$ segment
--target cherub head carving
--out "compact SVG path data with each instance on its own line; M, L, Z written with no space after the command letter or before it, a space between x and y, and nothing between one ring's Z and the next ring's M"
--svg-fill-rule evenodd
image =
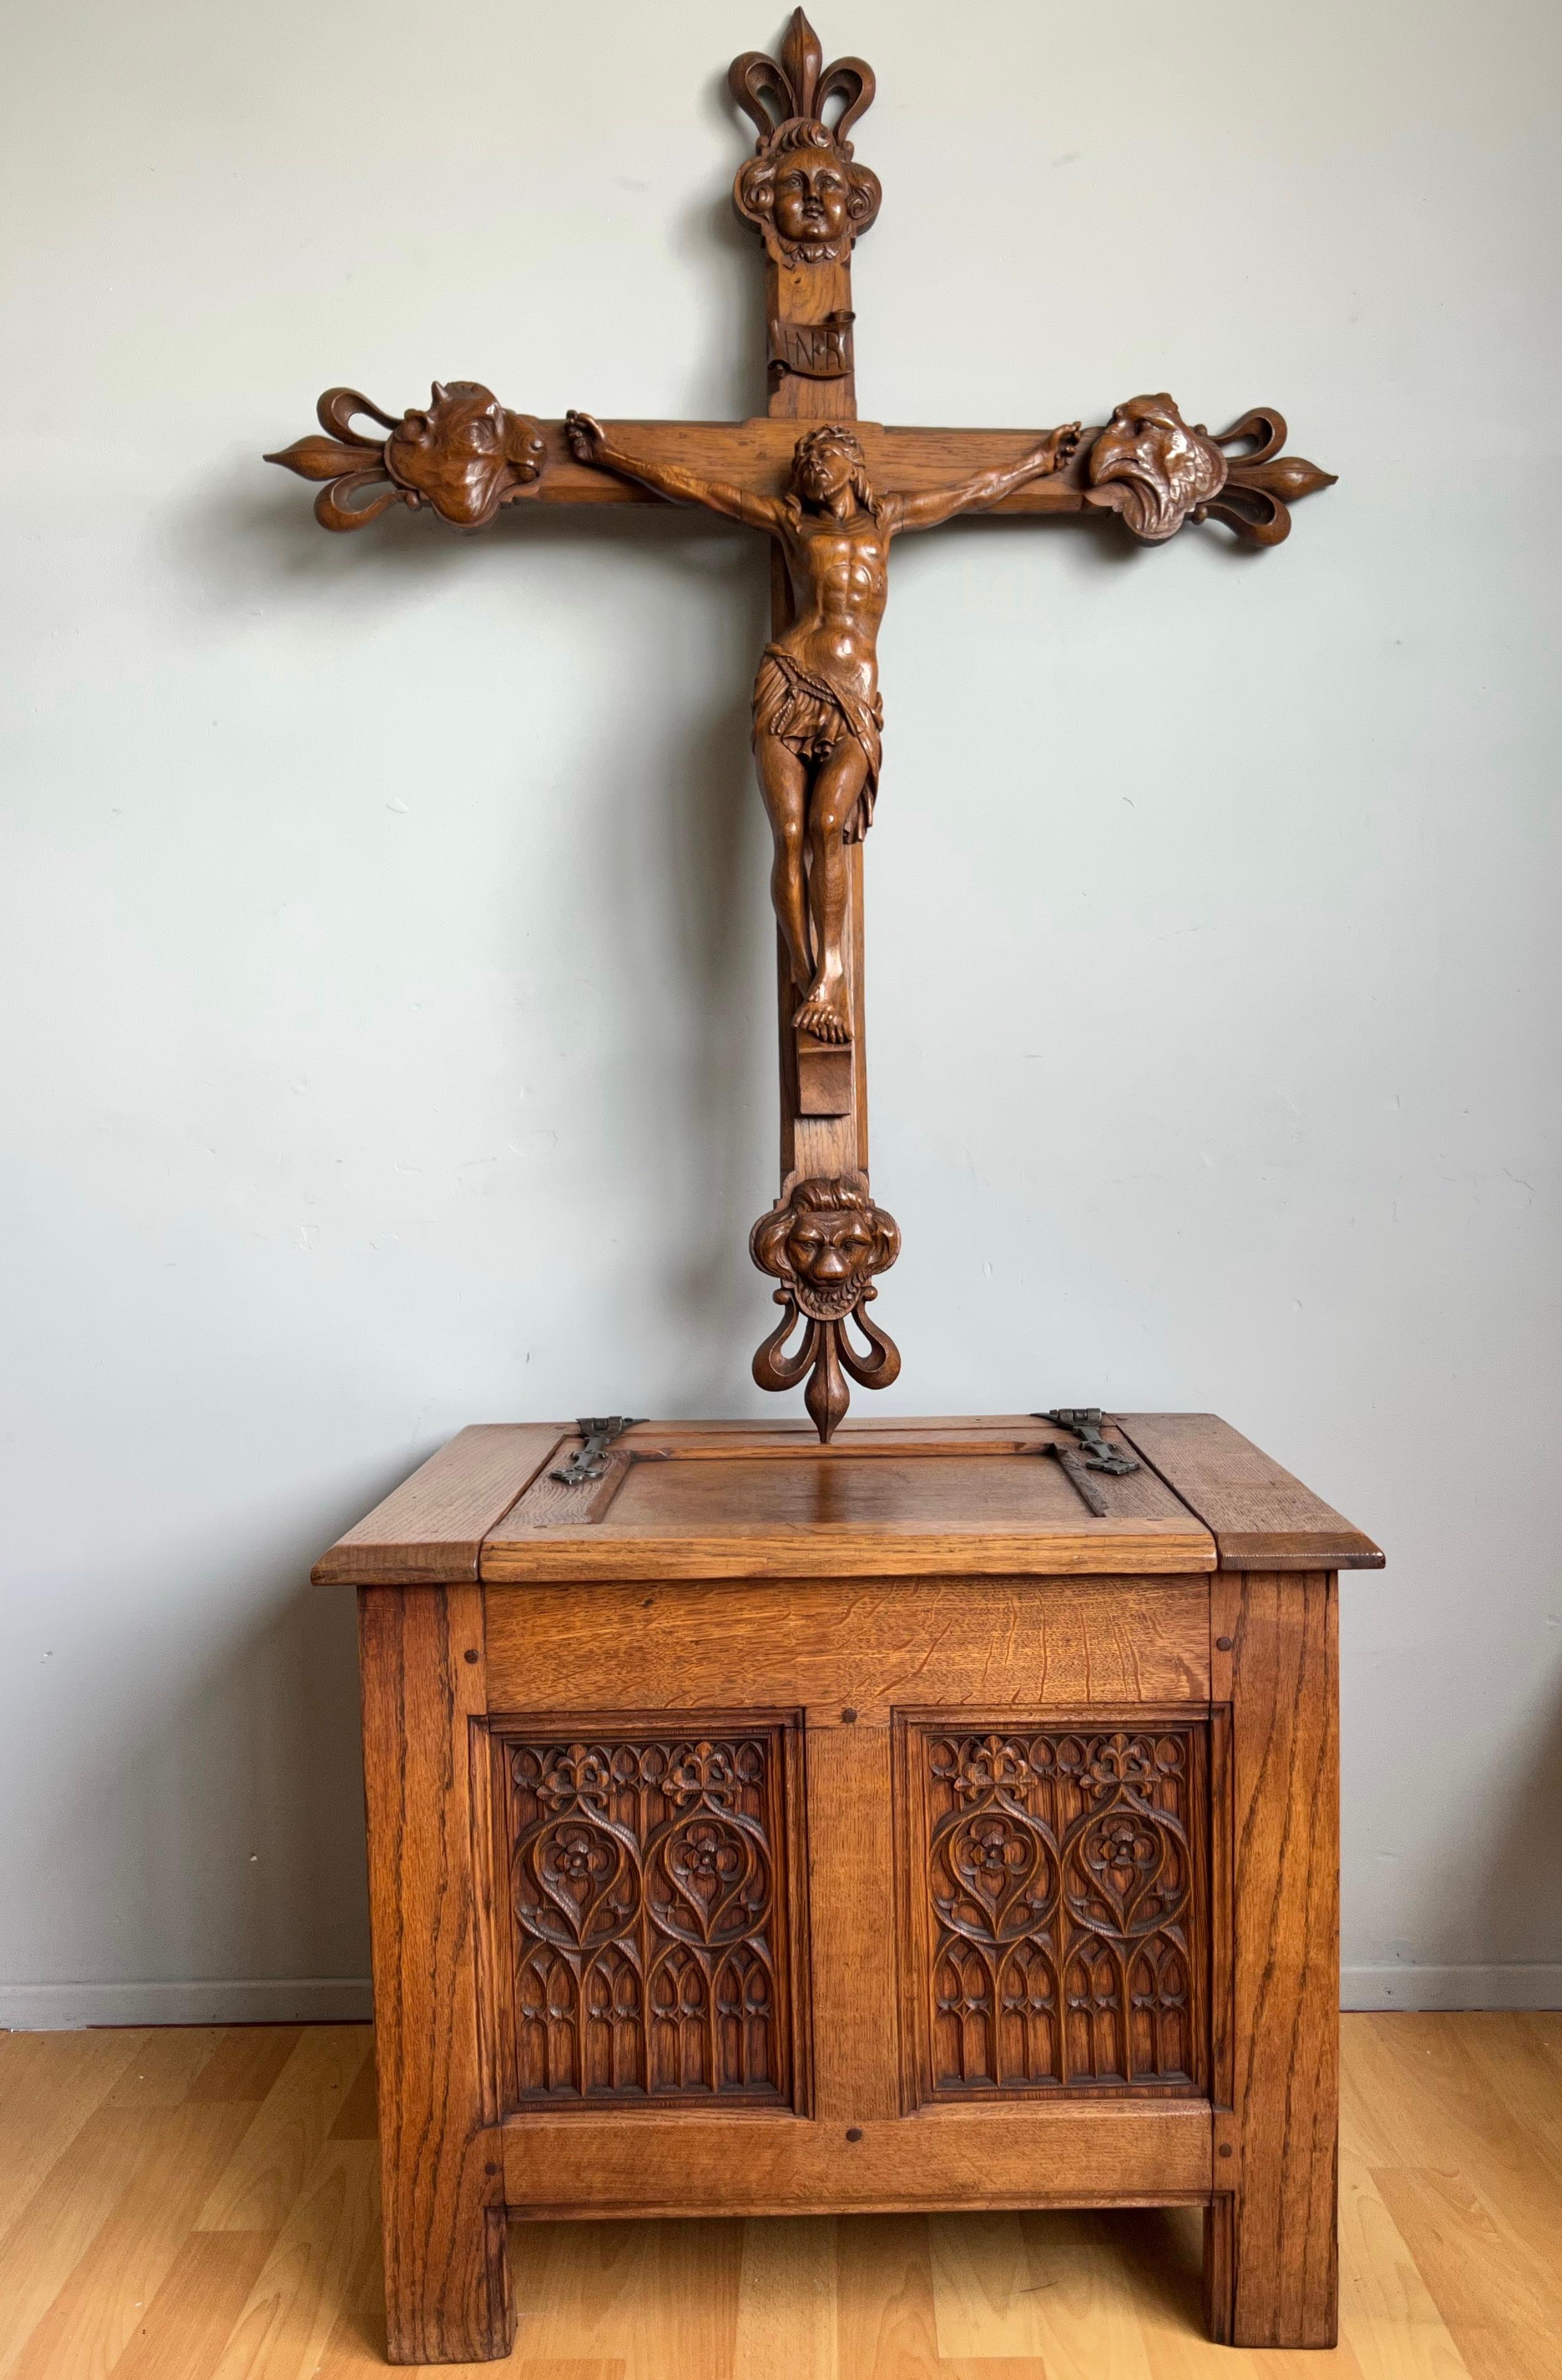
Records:
M854 237L872 225L882 199L878 176L854 160L851 148L818 120L794 119L782 124L739 170L734 186L734 203L739 214L760 230L772 255L784 263L838 261L849 254Z
M876 1205L862 1185L848 1177L809 1179L794 1185L788 1200L760 1219L751 1235L751 1252L757 1267L776 1278L802 1314L815 1320L840 1320L854 1310L868 1291L872 1277L893 1264L900 1251L900 1231L890 1215Z
M499 509L539 479L544 448L539 427L532 417L508 412L489 389L476 382L433 382L429 407L407 412L395 425L384 444L384 468L397 485L428 504L451 524L471 529L488 525Z
M750 52L734 60L728 78L733 95L760 134L756 155L739 170L733 193L737 212L761 231L771 257L782 263L840 261L849 256L854 238L872 225L880 205L881 190L877 176L854 162L849 127L873 102L874 75L862 60L850 56L825 66L817 39L800 7L793 13L778 57ZM833 98L842 101L841 113L832 127L823 120L824 106Z
M1174 534L1190 513L1217 495L1226 483L1228 460L1201 425L1189 428L1168 393L1140 395L1119 406L1089 453L1090 502L1117 510L1131 531L1144 541L1161 542Z

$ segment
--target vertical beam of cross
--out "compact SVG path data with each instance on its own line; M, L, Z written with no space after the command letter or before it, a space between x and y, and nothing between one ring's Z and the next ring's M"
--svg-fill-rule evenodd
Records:
M877 211L877 185L866 191L865 217L842 242L798 242L790 255L782 250L770 221L760 222L765 241L768 417L800 423L857 420L852 287L852 241ZM785 946L778 929L778 1008L781 1092L780 1160L783 1189L793 1179L866 1176L868 1161L865 1024L864 916L864 844L860 839L849 846L850 893L845 942L854 1037L844 1050L796 1031L791 1020L797 1002ZM818 40L800 6L791 20L778 58L750 52L733 61L729 79L733 96L759 129L761 152L789 123L813 123L833 91L854 121L871 104L876 85L870 69L858 59L837 61L826 73ZM781 636L793 621L792 589L782 551L772 541L770 563L772 635ZM766 97L781 111L772 126ZM774 218L774 192L763 214ZM827 245L833 253L807 253Z
M796 989L784 937L777 933L781 1188L775 1209L778 1225L798 1184L842 1184L866 1203L869 1220L878 1214L870 1198L866 1040L864 842L860 836L848 844L849 892L843 944L854 1033L844 1049L824 1042L795 1027ZM776 221L774 183L758 221L766 247L766 310L769 419L802 423L856 420L852 259L855 233L869 226L878 205L878 183L861 176L856 213L842 237L782 242ZM757 127L760 156L784 140L789 126L817 124L832 93L842 100L833 135L838 151L875 95L875 78L865 63L852 57L824 67L822 46L800 6L790 21L778 58L749 53L733 61L729 79L734 98ZM827 1442L847 1410L849 1393L840 1363L840 1336L845 1319L805 1316L804 1348L789 1362L768 1338L755 1361L756 1378L767 1389L792 1386L806 1358L807 1402L820 1437ZM772 637L782 637L794 619L790 577L782 549L773 540L770 557ZM899 1372L899 1352L884 1338L875 1353L884 1386ZM789 1329L796 1317L783 1288L776 1293ZM770 1219L762 1217L755 1231L757 1262ZM835 172L839 158L822 149L812 156ZM741 212L749 168L744 168L736 185ZM773 126L766 98L780 110ZM837 1204L823 1213L850 1212ZM783 1249L778 1227L769 1235Z

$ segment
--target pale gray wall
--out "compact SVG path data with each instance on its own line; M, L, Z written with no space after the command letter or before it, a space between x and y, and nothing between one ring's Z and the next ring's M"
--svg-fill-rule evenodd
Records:
M314 2012L361 2005L365 1949L351 1598L306 1586L311 1554L469 1418L757 1410L747 1358L769 1312L744 1234L774 1186L770 943L745 705L764 621L761 554L742 537L674 516L515 516L475 542L406 516L333 540L260 453L307 431L317 390L347 381L399 409L440 375L480 377L535 411L727 415L759 407L759 257L724 196L742 147L720 74L780 24L735 5L487 9L61 0L6 30L10 432L6 554L6 1458L0 2022ZM1302 508L1287 549L1253 558L1209 531L1146 553L1109 538L992 522L903 548L884 644L887 777L867 859L876 1185L906 1234L881 1310L907 1354L898 1411L1028 1408L1061 1400L1220 1409L1382 1538L1391 1567L1345 1585L1346 1993L1366 2002L1557 2000L1562 1706L1557 1494L1556 633L1558 13L1544 0L1348 0L1281 9L839 0L821 31L876 62L882 95L858 137L887 193L856 269L863 412L893 419L1036 425L1164 385L1212 424L1272 400L1341 484Z

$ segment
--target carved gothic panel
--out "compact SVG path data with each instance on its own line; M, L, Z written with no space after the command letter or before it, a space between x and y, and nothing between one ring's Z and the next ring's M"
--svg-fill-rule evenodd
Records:
M912 1833L909 1872L920 2098L926 2101L1084 2090L1202 2091L1207 2071L1205 1975L1208 1962L1205 1730L1189 1725L1127 1731L979 1730L915 1721L903 1729L902 1770Z
M510 1998L507 2053L513 2106L658 2102L796 2104L798 2090L792 1906L801 1863L794 1847L798 1735L793 1723L723 1725L706 1717L679 1732L625 1735L613 1727L501 1733L496 1740L510 1900Z

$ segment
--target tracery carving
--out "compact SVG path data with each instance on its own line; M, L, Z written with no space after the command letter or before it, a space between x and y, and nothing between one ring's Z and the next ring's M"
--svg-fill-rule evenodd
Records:
M1132 534L1144 543L1165 542L1189 519L1222 518L1246 541L1269 546L1283 540L1291 527L1288 504L1336 482L1334 476L1301 457L1281 455L1287 433L1285 419L1271 408L1255 409L1212 439L1203 424L1188 425L1168 392L1124 400L1090 448L1086 465L1091 505L1116 511ZM1251 438L1253 446L1233 455L1225 451Z
M876 87L872 70L860 59L849 56L824 67L821 45L800 7L791 19L779 58L753 51L734 59L729 73L729 89L759 134L756 154L739 168L733 191L738 215L760 230L771 258L782 264L838 262L849 257L854 238L870 227L878 212L882 189L876 175L855 162L848 129L871 103ZM845 103L833 127L823 122L823 108L835 96Z
M514 1938L514 2097L515 2104L718 2098L785 2103L793 2090L783 1726L718 1736L503 1740Z
M508 410L482 383L434 382L429 406L392 418L356 390L336 387L322 394L316 411L325 436L309 436L265 458L310 480L325 481L313 508L321 526L339 532L359 528L399 502L416 511L428 507L455 528L487 527L502 507L534 492L541 474L545 443L536 418ZM376 441L352 427L358 416L381 423L389 436ZM386 491L360 504L351 500L375 485Z
M758 1386L771 1390L789 1389L806 1378L805 1402L822 1440L828 1443L850 1402L843 1373L866 1388L884 1388L897 1378L902 1358L892 1341L867 1318L865 1309L878 1294L873 1277L893 1264L900 1251L901 1234L892 1216L875 1203L861 1175L790 1181L775 1206L754 1225L749 1245L755 1265L779 1281L774 1301L783 1308L783 1319L754 1355L753 1375ZM850 1317L868 1342L866 1355L854 1348L844 1333ZM791 1355L784 1347L800 1319L805 1325L801 1342Z
M928 1950L923 2091L932 2099L1112 2086L1202 2088L1206 2064L1202 1966L1208 1954L1203 1866L1195 1843L1205 1815L1201 1735L1191 1728L1107 1733L1023 1731L964 1734L920 1725L912 1734L925 1814L921 1920Z

